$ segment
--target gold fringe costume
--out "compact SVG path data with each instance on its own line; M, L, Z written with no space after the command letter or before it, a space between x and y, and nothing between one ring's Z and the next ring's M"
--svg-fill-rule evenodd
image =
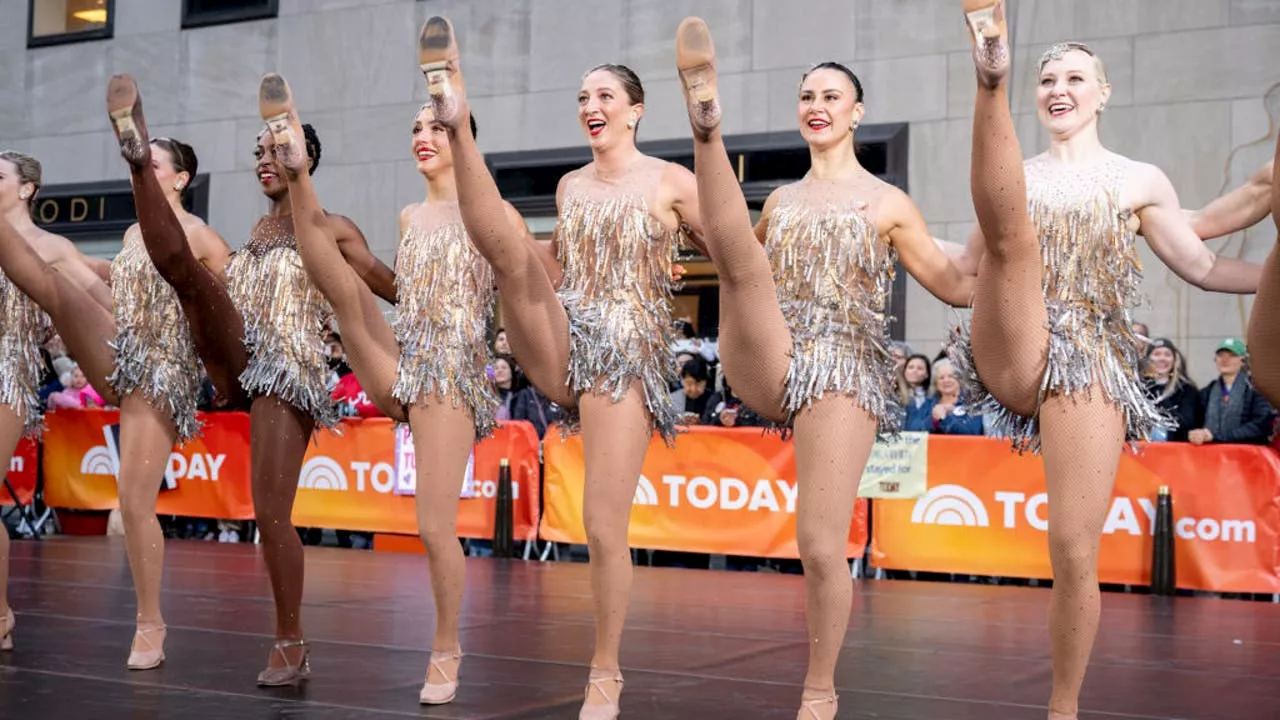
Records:
M495 296L493 271L487 261L476 251L465 230L456 202L429 212L417 210L401 239L396 258L397 317L393 325L401 350L396 382L391 393L404 405L432 401L437 395L444 401L469 410L473 417L477 441L490 436L496 425L495 414L499 399L485 372L490 359L486 331L492 316Z
M669 384L675 379L671 296L673 291L672 268L677 249L677 232L669 229L650 213L644 192L658 182L664 164L654 170L642 169L619 185L605 184L575 173L567 182L557 230L558 258L564 270L564 280L558 294L568 316L570 339L568 382L573 394L601 393L620 401L634 382L639 381L645 405L652 415L651 424L669 445L675 443L677 415L670 398ZM576 408L566 413L563 428L566 434L580 428L580 415Z
M39 395L39 385L44 366L39 347L49 337L52 327L50 318L26 295L13 284L5 274L0 273L0 403L11 407L23 422L24 435L35 436L42 428L43 408Z
M1037 404L1052 394L1069 395L1084 393L1097 384L1106 399L1124 412L1127 442L1146 441L1157 427L1173 428L1176 422L1146 395L1140 376L1139 342L1133 332L1130 310L1138 305L1142 266L1136 246L1137 221L1131 208L1121 206L1119 198L1133 161L1117 156L1094 167L1070 167L1043 154L1024 162L1030 217L1039 237L1045 269L1043 287L1048 318L1049 342L1047 363ZM1039 453L1041 444L1038 416L1017 416L999 404L989 393L977 375L967 326L954 329L949 352L958 374L980 406L980 412L994 417L994 434L1012 439L1016 451Z
M121 399L140 389L149 404L167 411L175 422L179 444L201 433L201 424L197 417L197 406L203 370L192 341L189 328L176 293L159 274L148 255L139 226L134 225L126 232L121 251L112 262L111 273L114 317L118 333L111 345L115 352L115 368L108 381Z
M340 419L326 383L328 373L327 356L323 341L326 323L332 315L331 307L307 274L297 251L291 216L268 217L258 222L245 246L234 254L227 270L229 295L242 315L246 335L244 340L249 356L247 367L239 378L244 390L251 395L273 395L311 415L319 427L336 428Z
M786 427L790 427L797 412L828 392L849 395L878 421L879 435L896 435L901 428L902 408L894 393L894 367L889 345L887 305L892 289L897 253L887 240L880 237L875 221L867 214L867 203L854 199L847 182L807 179L782 187L768 226L765 247L773 272L779 305L791 335L792 351L785 392Z

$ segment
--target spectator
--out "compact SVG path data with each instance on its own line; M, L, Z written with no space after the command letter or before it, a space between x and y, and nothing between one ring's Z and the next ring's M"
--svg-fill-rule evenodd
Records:
M48 401L48 410L55 410L61 408L105 408L105 401L89 384L83 372L78 365L74 365L69 373L63 376L61 380L64 390L50 394Z
M1196 445L1211 443L1256 444L1265 445L1270 441L1276 412L1255 389L1246 366L1247 356L1245 343L1237 338L1228 338L1219 345L1215 354L1215 363L1221 375L1200 391L1200 409L1198 427L1188 433L1188 441Z
M539 438L543 438L550 424L561 419L562 415L558 407L549 401L537 388L530 384L517 392L511 410L511 419L528 421L533 425Z
M932 369L935 404L931 412L932 422L932 432L940 434L965 435L984 435L984 428L982 415L970 413L967 404L967 399L962 391L954 369L949 360L943 359L935 362Z
M671 398L675 411L682 416L680 422L688 425L701 424L713 424L713 416L722 399L719 393L708 391L709 376L706 363L700 356L685 363L681 371L682 389L672 393Z
M1131 326L1132 330L1138 341L1138 351L1139 357L1145 358L1148 353L1151 333L1147 324L1142 322L1134 322Z
M495 355L504 356L511 356L511 351L507 335L505 328L499 327L496 332L493 343L493 350Z
M1148 344L1144 364L1144 383L1148 395L1163 410L1169 413L1177 423L1177 427L1166 432L1162 428L1153 434L1152 441L1163 441L1186 442L1190 431L1195 428L1200 409L1200 394L1185 370L1185 361L1179 350L1167 338L1156 338Z
M930 362L926 355L914 354L907 358L897 373L895 381L899 404L903 405L903 431L930 432L933 428L932 412L937 400L929 395L932 371Z
M890 342L889 351L894 363L894 372L900 374L904 365L909 357L913 354L910 345L901 341Z
M496 357L492 364L494 385L497 391L499 403L495 416L497 420L513 420L513 410L517 393L521 390L520 374L518 366L512 358L504 355Z

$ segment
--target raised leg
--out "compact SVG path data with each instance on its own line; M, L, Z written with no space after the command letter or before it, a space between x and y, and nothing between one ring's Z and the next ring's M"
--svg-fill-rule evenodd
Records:
M413 432L416 457L424 459L417 467L417 488L415 502L420 535L426 550L436 611L435 632L432 645L432 657L420 696L422 703L441 704L452 700L456 691L461 655L459 640L459 619L465 582L464 555L457 536L457 514L461 485L470 452L475 442L474 421L469 411L453 407L448 401L412 405L409 410L410 425Z
M165 625L160 605L164 555L164 536L156 516L157 495L177 434L172 418L163 411L147 403L142 391L135 391L121 401L121 411L119 496L121 513L125 528L126 548L137 601L137 627L127 665L131 669L142 670L156 667L164 661Z
M302 631L300 615L304 576L304 551L291 517L306 446L314 426L313 418L274 396L255 398L251 410L251 467L252 491L255 513L276 606L276 644L271 653L268 666L259 676L259 685L289 684L304 676L309 669Z
M468 108L453 30L446 19L432 16L423 27L419 56L430 89L435 117L450 129L450 143L461 213L471 241L494 270L503 321L514 356L529 379L547 398L565 408L575 408L577 401L568 385L569 347L569 320L523 221L504 202L470 131Z
M10 405L0 403L0 474L7 475L10 462L24 431L24 416L16 412ZM0 650L9 650L13 649L12 628L10 623L11 611L7 598L7 585L9 570L10 540L6 529L0 526Z
M1034 415L1047 359L1048 333L1042 281L1043 265L1036 233L1028 213L1023 159L1008 104L1009 46L1004 14L1005 0L964 0L964 6L974 37L974 56L978 78L973 135L971 185L976 214L987 246L980 262L972 316L972 351L978 374L993 397L1012 412L1026 416Z
M184 229L173 211L150 166L150 149L140 96L133 78L127 75L115 75L109 82L107 97L109 113L125 159L129 165L135 205L144 242L152 262L163 279L174 289L189 325L193 343L219 396L228 399L228 409L247 409L251 400L240 385L239 378L247 364L248 356L243 343L244 331L243 321L222 282L199 261L192 251Z
M1247 331L1248 349L1253 359L1249 366L1255 385L1273 407L1280 407L1280 257L1277 252L1279 242L1270 252L1264 263L1262 276L1252 308ZM1278 137L1275 154L1276 161L1273 165L1271 216L1280 232L1280 137Z
M694 167L706 245L719 277L720 295L720 337L722 365L735 394L758 414L777 423L785 420L785 385L792 349L791 335L779 305L769 260L753 229L745 199L726 152L720 130L720 108L717 95L713 44L705 23L696 17L684 20L677 33L677 60L694 136Z
M847 396L827 395L799 412L795 419L796 478L798 487L797 510L797 539L806 581L806 613L809 641L809 662L804 684L799 720L824 720L836 717L837 703L834 684L835 670L846 634L853 595L846 549L859 483L875 439L876 420Z
M111 312L104 308L86 290L46 263L8 221L0 218L0 267L13 283L49 315L69 354L80 366L91 384L109 404L118 405L119 400L107 379L114 370L114 353L109 343L114 340L116 329Z
M1049 720L1074 720L1078 711L1079 695L1097 631L1100 611L1100 594L1097 565L1101 532L1107 515L1124 440L1124 419L1121 410L1104 399L1102 392L1095 388L1091 397L1050 396L1043 405L1040 418L1048 496L1049 547L1053 578L1049 612L1054 686L1049 704Z
M584 505L584 524L588 542L595 615L595 648L591 662L592 670L580 719L614 718L622 683L619 662L620 645L629 603L633 572L628 536L631 507L645 455L651 440L649 412L643 403L643 390L635 383L620 402L614 403L611 397L590 393L582 396L580 400L585 472Z
M341 328L348 359L369 399L383 414L399 422L408 421L407 409L392 396L401 351L393 330L379 309L371 291L342 255L306 169L307 161L301 128L288 84L282 76L272 73L262 79L259 93L260 111L272 132L273 148L285 171L289 186L299 255L308 274L333 308Z

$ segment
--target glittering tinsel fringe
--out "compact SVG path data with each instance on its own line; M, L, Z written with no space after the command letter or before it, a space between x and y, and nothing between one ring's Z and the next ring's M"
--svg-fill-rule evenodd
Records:
M495 415L499 400L481 365L476 365L476 359L469 352L431 351L422 346L406 347L402 350L396 382L391 391L396 400L407 406L431 401L437 397L457 408L466 408L472 414L477 442L490 437L497 426Z
M1104 320L1093 327L1082 327L1085 314L1057 302L1050 302L1045 305L1048 313L1049 343L1047 365L1037 403L1038 407L1050 395L1088 395L1095 385L1099 386L1105 399L1120 408L1125 417L1125 440L1130 449L1136 451L1136 443L1148 441L1156 428L1175 428L1176 421L1147 396L1137 372L1137 349L1130 331L1118 335L1112 328L1129 326ZM976 412L992 418L991 435L1010 439L1016 452L1039 454L1043 446L1038 415L1029 417L1015 414L999 403L981 381L972 352L970 326L957 322L950 334L947 352L964 389L977 405ZM1076 338L1101 337L1105 347L1093 352Z
M246 368L239 377L243 389L252 396L268 395L277 397L312 416L320 427L338 432L341 419L329 392L325 387L323 373L315 372L300 373L291 368L288 363L273 357L262 357L254 352L255 343L250 339L245 342L251 356Z
M197 402L201 378L184 371L180 364L168 362L156 362L153 351L136 335L127 329L121 331L110 345L115 350L115 369L107 381L121 399L140 389L149 404L167 411L175 422L179 443L183 443L201 434L204 426L197 417Z
M0 404L8 405L18 414L23 424L23 436L35 438L43 431L43 411L37 387L40 369L43 362L39 354L39 346L35 341L14 343L12 337L0 347Z
M671 347L672 335L667 322L661 337L643 339L663 349L652 352L632 352L609 341L621 333L609 331L609 314L604 303L588 301L582 293L572 290L560 290L559 295L568 315L570 335L568 386L575 395L590 392L608 395L616 402L621 400L637 378L642 386L645 404L652 416L652 428L658 430L668 446L673 446L679 433L676 425L678 418L671 401L669 387L676 376L667 349ZM580 413L578 407L565 409L561 427L562 438L580 431Z

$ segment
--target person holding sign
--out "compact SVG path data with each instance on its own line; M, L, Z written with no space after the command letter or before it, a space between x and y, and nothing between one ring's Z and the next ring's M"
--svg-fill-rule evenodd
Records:
M694 137L694 162L707 248L720 278L720 348L726 378L746 405L769 420L794 431L798 493L797 538L806 578L809 661L800 707L800 718L823 720L837 715L834 675L852 604L846 548L858 488L877 436L897 436L904 416L893 385L896 369L888 335L887 305L897 260L933 294L951 305L967 306L974 284L938 248L910 197L863 169L854 151L854 135L865 110L862 83L850 69L834 61L816 65L802 76L797 99L797 122L810 151L811 168L804 178L772 192L753 231L746 203L723 144L714 45L703 20L688 17L679 28L676 40L677 63Z

